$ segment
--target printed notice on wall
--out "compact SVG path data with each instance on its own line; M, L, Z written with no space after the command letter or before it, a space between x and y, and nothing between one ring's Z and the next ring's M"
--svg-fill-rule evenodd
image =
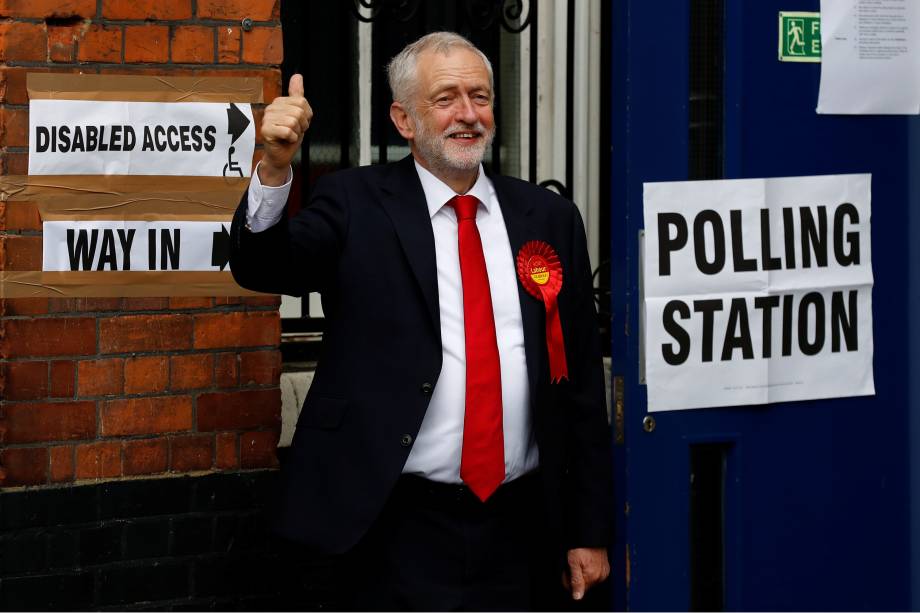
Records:
M151 74L121 75L45 72L27 72L25 79L29 102L28 175L0 174L0 199L8 212L40 218L42 231L29 245L40 241L41 257L18 258L22 263L0 270L0 298L129 298L175 296L240 296L256 294L237 285L229 269L230 223L252 173L256 129L252 106L264 103L264 92L275 85L258 77Z
M917 114L920 110L920 4L915 0L821 0L822 63L817 112L823 114Z
M874 394L873 364L870 175L840 175L790 178L654 183L644 185L645 255L643 279L645 319L645 364L649 411L731 406Z
M104 101L83 100L33 99L30 103L29 175L147 175L244 177L250 175L255 136L251 105L241 103Z
M230 239L227 229L231 221L188 221L184 220L164 221L49 221L43 223L43 271L140 271L144 272L165 271L223 271L229 261Z

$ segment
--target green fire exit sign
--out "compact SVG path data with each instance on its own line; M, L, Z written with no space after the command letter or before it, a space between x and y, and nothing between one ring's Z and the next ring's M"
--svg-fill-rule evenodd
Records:
M779 60L789 62L821 62L821 52L820 13L814 12L779 12Z

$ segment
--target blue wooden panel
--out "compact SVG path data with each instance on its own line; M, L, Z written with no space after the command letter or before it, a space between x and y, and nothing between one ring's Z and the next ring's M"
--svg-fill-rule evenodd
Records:
M647 444L642 428L646 398L644 386L638 386L638 233L642 226L642 181L685 179L688 165L688 93L687 40L688 7L685 2L669 3L667 12L656 2L626 1L615 4L613 57L612 214L612 354L614 375L624 375L626 400L625 447L618 447L615 459L617 463L619 508L629 510L616 545L614 593L617 608L672 610L686 610L688 588L687 559L688 459L681 432L671 429L659 429L655 448ZM629 569L623 562L627 548Z
M727 178L872 172L875 370L877 396L656 414L657 426L652 434L641 430L646 411L645 387L638 384L638 233L642 224L642 181L680 180L687 177L687 3L675 3L663 12L660 3L623 0L614 15L612 258L614 374L626 377L626 444L617 450L619 502L630 511L619 530L617 547L630 551L629 589L615 600L617 608L682 610L689 605L688 492L688 446L698 440L730 443L726 489L726 602L728 609L807 610L905 609L910 607L909 382L917 364L908 347L910 289L917 307L917 286L909 283L909 148L908 118L819 116L815 114L820 65L777 62L777 13L781 10L818 10L818 0L801 0L793 6L774 1L726 0L725 167ZM617 568L621 581L626 582L626 568Z
M909 403L910 411L910 452L909 465L914 468L911 472L911 508L915 510L920 508L920 449L920 413L917 409L920 405L920 379L917 375L917 366L920 362L920 325L915 318L912 322L908 341L910 352L908 375L910 379ZM915 511L911 513L911 546L912 610L920 610L920 513ZM920 241L912 240L909 244L908 260L909 264L909 289L908 312L913 314L920 313ZM908 208L908 224L910 236L920 236L920 174L909 164L908 169L911 196ZM920 117L914 117L909 120L909 161L920 160Z

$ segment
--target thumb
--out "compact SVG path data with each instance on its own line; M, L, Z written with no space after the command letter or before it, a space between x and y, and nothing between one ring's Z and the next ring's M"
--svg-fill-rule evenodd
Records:
M580 600L583 598L585 591L585 583L582 566L579 562L570 565L571 585L572 596L574 600Z
M293 74L290 80L288 90L288 96L293 97L304 97L304 88L302 75L298 74Z

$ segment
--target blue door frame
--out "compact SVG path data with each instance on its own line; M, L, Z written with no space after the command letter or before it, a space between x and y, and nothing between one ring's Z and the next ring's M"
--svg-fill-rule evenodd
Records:
M920 371L920 324L912 320L908 337L910 347L909 370L910 385L909 392L909 411L910 455L909 459L911 488L910 538L911 548L910 566L911 570L911 609L915 611L920 610ZM920 117L912 117L909 121L909 137L910 145L908 171L910 184L910 199L907 217L910 237L920 236L920 172L914 171L914 165L920 158ZM910 240L909 245L908 313L914 314L920 313L920 240Z
M724 603L729 610L902 610L912 608L911 589L920 590L920 522L911 515L911 491L920 500L920 480L908 468L920 461L920 417L913 417L920 405L918 375L920 332L908 316L920 310L920 248L909 236L920 232L920 181L911 177L911 150L920 153L920 125L914 118L873 116L853 117L815 115L821 65L777 61L778 11L819 11L819 1L725 0L724 178L741 178L853 173L872 173L873 312L876 396L717 409L655 413L656 429L645 433L646 389L639 381L639 233L642 227L642 182L686 179L688 171L688 67L689 1L617 0L613 10L611 275L613 375L622 378L624 415L623 442L615 446L617 506L613 604L617 610L686 610L690 604L689 491L689 449L696 443L721 443L727 451L724 496Z

